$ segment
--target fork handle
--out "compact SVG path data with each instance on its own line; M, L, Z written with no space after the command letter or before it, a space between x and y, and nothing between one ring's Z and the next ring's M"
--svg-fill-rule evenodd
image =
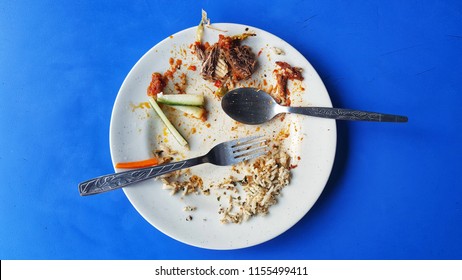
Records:
M363 111L347 109L334 108L322 107L288 107L287 112L292 113L301 114L310 116L343 120L369 121L384 122L407 122L408 118L404 116L385 114L380 113Z
M202 156L203 157L198 157L181 161L168 163L156 166L126 171L97 177L86 181L79 184L78 188L81 196L84 196L102 193L120 188L139 182L178 170L188 168L206 162L206 158Z

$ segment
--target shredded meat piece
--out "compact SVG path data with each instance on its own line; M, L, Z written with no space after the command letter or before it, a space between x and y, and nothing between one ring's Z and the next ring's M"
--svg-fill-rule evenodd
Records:
M289 106L290 104L290 93L287 88L287 84L288 80L298 80L302 81L304 79L301 73L302 69L298 67L293 67L289 64L285 62L277 61L276 64L281 68L276 70L275 69L277 85L278 93L277 101L282 105Z
M214 81L215 79L215 71L220 54L220 50L217 44L214 44L213 46L205 51L205 58L202 64L202 68L201 73L202 77L207 80Z
M202 61L205 59L205 52L203 47L204 46L197 42L193 45L193 50L199 60Z
M255 56L250 47L244 45L240 45L241 41L250 36L255 35L250 33L237 36L225 36L220 34L218 42L209 47L206 44L202 45L196 43L193 47L194 50L198 59L202 61L201 75L206 80L214 82L218 81L225 82L231 78L231 82L243 80L250 78L255 69L257 61Z
M294 79L302 81L304 79L301 72L302 70L301 68L297 67L293 67L289 64L285 62L277 61L276 60L276 64L281 67L282 74L286 76L287 76L287 78L292 80Z
M255 56L252 52L250 47L246 46L238 46L227 49L225 49L224 53L226 58L228 62L231 67L231 76L234 81L245 80L251 77L256 65L256 60Z

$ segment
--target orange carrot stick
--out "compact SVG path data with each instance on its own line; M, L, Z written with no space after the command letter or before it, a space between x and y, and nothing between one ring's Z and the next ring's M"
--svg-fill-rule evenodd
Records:
M125 169L140 168L152 166L156 165L159 163L157 158L152 158L148 159L139 161L127 162L116 163L115 167L118 168Z

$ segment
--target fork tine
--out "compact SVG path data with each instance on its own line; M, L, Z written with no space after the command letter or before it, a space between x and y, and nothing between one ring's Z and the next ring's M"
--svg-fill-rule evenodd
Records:
M237 146L243 145L248 143L255 139L263 137L261 136L263 135L258 135L256 136L252 136L244 138L240 138L235 140L233 140L226 142L229 146L230 145L232 149L233 148Z
M252 154L257 152L267 150L268 146L259 146L255 147L249 147L249 149L242 150L236 151L233 152L235 158L244 157Z
M247 150L253 147L262 146L266 146L266 143L268 140L264 138L260 138L262 139L255 139L251 141L241 144L235 145L233 148L234 152L239 152Z
M266 154L267 152L268 154L269 149L267 146L266 148L268 148L268 149L266 149L260 152L254 153L250 155L243 157L237 158L240 159L238 160L245 161L257 158Z

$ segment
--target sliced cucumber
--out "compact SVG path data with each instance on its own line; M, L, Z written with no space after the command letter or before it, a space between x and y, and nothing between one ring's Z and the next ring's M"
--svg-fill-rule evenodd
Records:
M149 97L149 101L151 105L164 123L168 129L172 134L179 144L183 146L187 146L189 144L188 143L168 119L153 97Z
M179 110L188 114L196 118L201 119L205 116L206 112L206 111L204 108L195 106L193 106L175 105L167 105L177 110Z
M195 94L169 94L167 95L160 93L157 96L157 102L169 105L175 105L196 106L200 106L204 105L204 97L203 95Z

